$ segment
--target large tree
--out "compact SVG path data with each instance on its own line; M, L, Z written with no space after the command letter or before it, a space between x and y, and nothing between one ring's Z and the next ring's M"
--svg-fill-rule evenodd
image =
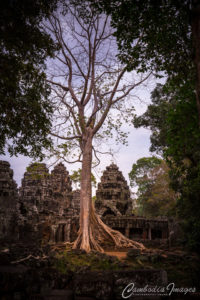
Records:
M110 25L109 17L98 13L90 6L89 2L74 3L70 0L70 5L65 5L50 17L48 22L44 24L45 29L49 32L60 48L55 60L49 62L48 81L51 85L55 110L54 127L51 133L58 145L52 149L52 154L69 162L82 162L81 175L80 227L77 239L74 244L74 248L79 248L89 251L93 249L102 251L102 245L106 241L118 247L124 247L129 246L143 248L142 245L127 239L120 233L106 226L95 213L91 195L91 170L93 159L98 163L98 153L102 151L103 139L107 140L113 137L117 141L125 142L126 134L120 129L123 122L129 122L133 116L133 108L134 90L148 78L150 74L138 77L135 73L127 75L127 68L119 62L116 56L117 52L116 42Z
M169 169L165 161L159 158L154 156L150 157L145 157L138 159L136 163L133 164L131 172L129 174L130 181L132 186L138 186L137 195L137 214L142 215L146 217L152 217L164 215L175 215L175 210L176 200L177 196L170 186Z
M50 93L50 89L45 79L45 61L47 57L52 57L56 47L51 37L44 32L41 27L41 21L49 16L56 6L57 0L9 0L0 2L0 71L0 154L4 154L7 149L12 156L18 153L37 157L41 155L41 148L49 146L49 141L47 137L51 124L50 119L52 108L48 98Z

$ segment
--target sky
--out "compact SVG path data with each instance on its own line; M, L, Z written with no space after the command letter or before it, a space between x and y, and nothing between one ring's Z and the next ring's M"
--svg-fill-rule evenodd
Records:
M101 156L101 163L97 168L93 170L93 173L96 178L98 183L105 168L113 162L118 165L120 172L121 170L129 184L128 174L131 170L132 166L139 158L152 155L149 151L150 143L150 136L151 132L145 128L135 129L133 126L128 128L127 124L124 124L124 131L130 131L128 138L128 146L119 145L113 146L115 153L113 157L109 156ZM0 160L5 160L10 163L11 167L14 171L14 179L20 187L22 178L27 166L31 163L32 159L27 157L22 156L14 157L10 157L8 154L4 156L0 156ZM135 113L139 115L145 112L150 101L150 93L154 88L156 83L154 78L154 80L149 80L147 86L141 86L137 87L137 94L141 100L141 101L133 99L135 106ZM72 165L70 164L65 164L67 169L71 174L73 170L76 170L82 166L79 164ZM55 73L56 71L54 68L53 70ZM113 57L113 51L112 54Z
M131 170L132 166L139 158L152 155L149 151L150 143L150 130L142 128L136 129L133 126L127 129L131 132L128 137L128 146L120 145L113 147L116 153L114 154L113 159L111 156L105 155L101 157L101 162L99 166L92 171L98 182L99 182L103 171L105 170L106 166L110 165L113 161L117 165L122 172L125 178L129 184L128 174ZM17 183L19 188L21 185L21 181L28 165L32 162L31 158L19 155L18 157L10 157L8 154L4 156L0 155L0 160L5 160L9 162L14 172L14 179ZM144 91L144 90L140 92L140 98L144 99L143 103L138 102L135 106L136 112L139 115L145 112L148 103L150 103L150 94L148 90ZM73 165L64 163L70 174L75 170L77 170L80 166L80 164L75 164ZM124 129L126 130L127 126L126 125Z
M104 170L113 162L117 165L119 169L122 173L127 181L129 186L129 179L128 174L131 170L134 163L140 158L153 155L149 150L150 146L150 139L151 131L147 129L143 128L134 129L133 124L130 128L124 122L123 126L124 131L129 131L130 133L128 136L128 146L123 145L119 145L113 146L114 153L113 157L106 155L101 155L101 162L99 166L92 170L93 173L96 178L97 182L99 182ZM5 155L0 155L0 160L4 160L9 162L12 170L13 169L14 173L13 177L19 188L21 185L21 181L25 172L26 172L26 167L34 161L31 158L20 155L11 157L7 154ZM151 79L146 86L138 88L137 94L141 100L134 100L135 114L140 115L145 112L148 106L151 102L150 95L151 97L151 92L155 87L158 80ZM74 171L81 167L81 163L71 164L64 163L70 175ZM50 173L54 166L49 168ZM93 187L93 195L95 195L95 190ZM49 162L45 161L48 167ZM159 82L163 83L163 80L159 80ZM135 192L136 188L131 191Z
M131 170L133 162L134 163L140 158L145 156L149 156L152 154L149 152L150 142L149 138L150 136L150 131L145 129L133 129L130 134L128 140L128 146L123 146L117 147L118 153L114 155L114 158L105 155L102 159L100 165L92 172L96 178L98 182L103 171L105 170L106 166L110 165L113 161L118 166L120 171L121 171L129 184L128 174ZM21 185L21 180L25 171L27 166L31 163L32 159L20 155L17 157L9 157L9 155L4 156L0 155L0 160L5 160L9 162L14 172L14 179L17 183L19 188ZM71 174L73 170L77 170L80 166L76 164L76 166L68 165L65 162L65 165L70 174Z

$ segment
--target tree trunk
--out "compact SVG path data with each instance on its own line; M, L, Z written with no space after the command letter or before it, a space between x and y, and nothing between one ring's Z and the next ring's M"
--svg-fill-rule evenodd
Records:
M92 196L91 179L92 154L92 130L89 129L83 138L83 158L81 176L81 183L80 204L80 230L79 230L81 233L80 248L83 249L88 252L90 249L90 222L91 204L92 204L91 200Z
M108 227L100 218L96 213L92 201L91 177L92 157L92 143L93 133L91 128L89 128L83 139L83 157L81 177L80 212L80 226L77 238L73 245L73 249L81 249L90 252L91 250L95 250L103 252L103 246L108 245L108 243L111 247L124 248L129 247L142 249L146 248L141 244L130 240L124 236L119 232Z

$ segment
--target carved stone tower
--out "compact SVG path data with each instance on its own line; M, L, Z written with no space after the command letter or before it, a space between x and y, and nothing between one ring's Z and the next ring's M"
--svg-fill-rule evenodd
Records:
M6 240L7 239L12 241L18 238L18 228L17 228L19 209L18 200L17 185L15 181L13 179L13 171L14 170L10 169L10 164L6 161L0 161L0 240L2 239Z
M110 215L117 216L130 215L132 210L132 202L130 198L130 193L129 188L125 179L122 173L114 163L107 167L103 174L101 178L101 182L98 184L98 188L96 194L96 199L95 204L96 210L99 215L103 217Z
M40 233L41 239L48 241L65 241L69 239L69 234L70 218L73 213L71 208L72 194L71 180L70 179L69 174L65 167L62 163L58 164L50 174L45 164L35 163L28 167L26 172L22 181L22 186L20 190L21 210L29 224L34 224L34 230Z

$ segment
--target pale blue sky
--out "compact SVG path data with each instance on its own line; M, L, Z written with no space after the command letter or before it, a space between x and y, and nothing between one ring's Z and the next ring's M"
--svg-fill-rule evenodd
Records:
M101 163L98 167L93 170L93 172L98 181L99 181L101 175L103 171L112 161L117 164L119 168L122 172L127 181L129 182L128 178L128 174L131 170L132 164L136 162L138 158L151 155L149 151L150 143L150 131L143 128L138 129L132 128L128 128L130 132L128 139L128 146L120 145L116 146L116 152L113 159L109 156L105 155L101 157ZM4 160L9 161L11 167L14 171L14 178L19 186L21 186L21 180L25 171L27 166L31 163L32 159L20 155L17 157L9 157L9 155L4 156L0 156L0 160ZM147 105L139 103L136 106L136 110L138 114L140 114L145 111ZM65 164L67 169L71 174L73 170L77 170L80 166L80 164L69 165ZM148 103L150 100L149 95L146 94L145 97Z
M128 146L120 145L113 147L116 152L113 159L109 156L105 155L101 157L101 162L99 166L93 170L93 172L98 182L99 181L103 171L105 170L106 166L110 165L112 161L118 165L119 169L123 174L129 184L128 174L131 170L132 166L139 158L152 155L149 151L150 143L150 130L142 128L137 129L133 127L129 127L124 123L124 130L130 132L128 139ZM32 159L30 158L19 155L18 157L11 157L8 155L4 156L0 156L0 160L5 160L9 162L14 172L14 178L17 183L19 188L21 185L21 181L27 166L31 163ZM150 81L147 87L142 86L142 90L138 88L137 96L138 94L141 100L135 102L135 112L138 116L145 112L147 107L150 102L150 93L154 88L156 83L155 79ZM74 164L66 164L65 162L66 167L70 174L71 174L73 170L76 170L82 166L78 163Z
M136 130L133 126L129 128L125 123L124 126L124 130L130 131L128 139L128 146L113 146L115 152L113 160L110 156L101 156L101 163L93 172L97 179L98 182L102 173L102 172L112 161L117 164L119 168L123 173L128 182L128 174L131 170L133 164L140 158L146 156L150 156L149 150L150 144L150 131L142 128ZM146 81L143 86L139 86L134 89L134 95L139 96L142 102L138 101L134 97L130 100L134 102L135 108L138 115L142 114L146 109L148 104L150 103L150 93L154 88L156 83L155 79L149 78L148 80L148 84L146 87ZM0 160L5 160L10 162L11 167L14 171L14 177L19 187L21 184L21 180L26 169L32 160L30 158L21 156L15 157L9 157L9 155L4 156L0 156ZM66 164L66 167L70 173L75 170L82 166L80 164L72 165ZM112 37L112 44L109 44L108 48L109 47L113 46L111 56L113 61L116 45L115 41ZM53 73L55 75L56 70L53 64L47 63L48 67ZM125 79L124 83L125 83L136 78L131 77L131 73L128 73ZM60 66L58 63L57 67L60 73ZM107 50L105 51L101 51L100 54L101 56L103 52L107 53ZM48 23L46 25L50 26ZM68 38L68 31L67 36Z

